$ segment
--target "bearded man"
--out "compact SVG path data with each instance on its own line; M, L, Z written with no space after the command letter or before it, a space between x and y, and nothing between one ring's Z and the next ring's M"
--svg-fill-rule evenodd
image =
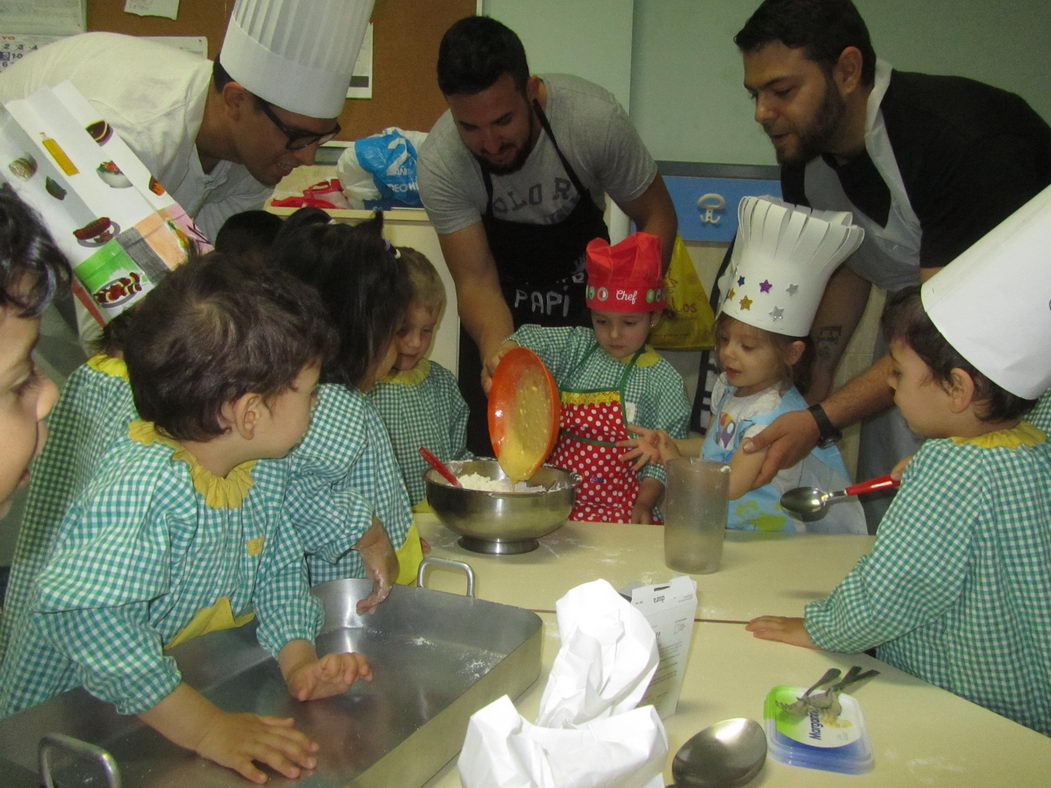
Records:
M812 408L783 415L752 441L752 451L769 450L756 485L767 484L779 468L791 466L817 445L838 440L840 429L864 419L858 471L860 479L882 475L915 450L916 441L892 405L892 391L886 380L892 367L883 347L878 346L874 365L837 391L831 392L834 370L863 312L872 284L889 292L924 282L1051 182L1051 128L1017 95L965 78L898 72L876 57L864 22L850 0L765 0L734 39L743 56L744 84L755 102L755 118L776 148L785 200L819 209L850 211L866 233L862 247L832 276L811 330L816 352L809 395ZM872 532L888 502L869 499L866 506Z
M472 410L467 443L473 451L491 455L485 418L485 399L479 382L482 364L518 326L528 322L549 326L590 325L585 302L584 249L595 237L609 238L603 215L605 193L635 222L637 229L660 237L665 266L670 258L677 226L673 204L657 167L620 105L605 88L570 75L531 75L522 43L514 32L492 18L474 16L458 21L443 35L437 63L438 84L450 108L434 125L419 154L418 177L421 199L436 230L445 259L454 280L462 329L459 360L460 386Z

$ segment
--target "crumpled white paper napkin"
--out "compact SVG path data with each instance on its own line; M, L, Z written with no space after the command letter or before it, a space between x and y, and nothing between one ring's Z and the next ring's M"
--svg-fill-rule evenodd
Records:
M635 709L658 665L656 636L644 616L602 579L572 588L556 605L561 644L545 688L536 726L523 718L506 695L473 714L458 764L461 781L466 788L663 788L663 766L669 749L663 724L652 706Z

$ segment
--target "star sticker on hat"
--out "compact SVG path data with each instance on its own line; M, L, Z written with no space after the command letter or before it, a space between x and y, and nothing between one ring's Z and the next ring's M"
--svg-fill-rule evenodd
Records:
M786 288L786 292L790 295L795 295L798 291L798 284L792 283Z
M752 304L752 300L746 296L740 300L740 306L742 310L750 310L751 304Z
M728 294L727 295L728 300L732 302L735 297L736 293L736 292L735 288L731 288Z
M769 280L765 280L760 283L760 291L763 293L768 293L772 289L772 285Z
M739 276L737 280L738 287L739 286L744 286L745 282L745 277L743 276Z
M780 307L774 307L768 315L774 320L782 320L784 316L784 309Z

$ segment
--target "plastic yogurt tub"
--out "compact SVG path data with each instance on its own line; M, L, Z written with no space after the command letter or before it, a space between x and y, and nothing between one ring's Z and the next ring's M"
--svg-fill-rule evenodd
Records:
M857 775L870 770L874 764L871 747L860 706L854 698L846 694L838 695L842 710L836 721L826 721L820 712L799 715L783 709L778 702L791 704L804 692L805 688L782 685L773 688L766 697L764 711L769 752L774 759L784 764Z

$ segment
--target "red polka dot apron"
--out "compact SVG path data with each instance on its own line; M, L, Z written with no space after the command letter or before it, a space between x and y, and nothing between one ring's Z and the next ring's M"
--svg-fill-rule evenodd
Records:
M582 478L576 489L574 506L568 519L595 522L628 523L640 489L639 479L630 462L622 462L617 459L626 451L615 443L628 438L624 413L624 389L642 349L627 362L615 390L565 390L561 392L560 438L548 463L575 471ZM580 363L585 365L592 352L598 349L597 344Z

